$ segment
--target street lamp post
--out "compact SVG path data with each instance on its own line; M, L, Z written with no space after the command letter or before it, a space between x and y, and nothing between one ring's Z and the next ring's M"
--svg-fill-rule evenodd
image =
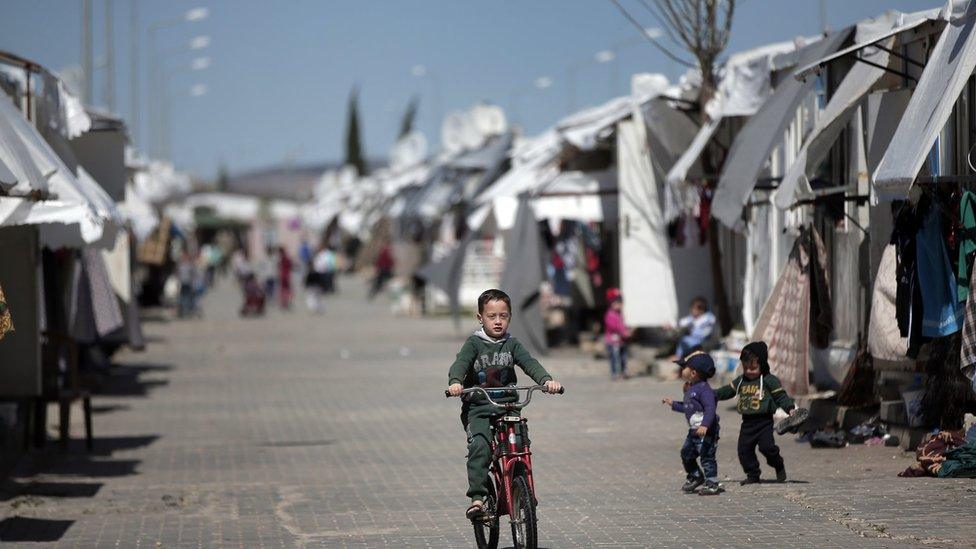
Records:
M582 69L592 64L611 64L609 85L610 89L610 96L613 97L620 93L619 86L619 54L621 50L627 47L642 43L647 38L643 37L633 38L615 43L609 48L596 53L592 59L577 61L567 66L567 82L568 112L575 112L577 107L576 84L577 73ZM659 28L644 28L645 37L658 38L663 34Z
M534 80L531 88L513 88L510 93L509 102L509 113L513 122L521 122L519 106L519 102L523 94L533 89L542 90L549 88L553 85L553 79L548 76L540 76Z
M161 67L160 76L161 84L161 114L160 139L161 157L171 161L171 150L170 146L171 132L170 126L171 108L171 97L169 81L169 75L163 66ZM189 66L171 73L174 74L203 71L210 67L212 63L211 57L199 57L192 60ZM193 98L205 95L207 90L206 85L197 83L191 89L190 94Z
M149 120L152 127L150 133L150 149L158 153L161 146L160 127L162 123L160 119L161 113L160 96L159 53L156 47L156 33L163 29L173 27L183 23L203 21L209 17L209 9L201 7L187 10L182 16L158 21L151 24L148 29L148 50L150 64L149 71L150 90L149 107ZM138 87L137 83L133 87L133 93L138 93ZM134 103L138 103L137 99Z
M414 77L421 78L425 78L429 80L432 88L431 109L431 117L432 121L431 132L431 139L434 139L437 134L441 120L441 82L438 76L425 65L419 64L412 67L411 72Z

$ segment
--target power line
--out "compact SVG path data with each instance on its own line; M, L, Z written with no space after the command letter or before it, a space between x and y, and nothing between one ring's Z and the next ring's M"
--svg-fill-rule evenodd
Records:
M678 57L659 44L656 39L652 37L640 22L635 18L616 0L609 0L640 32L649 42L671 60L690 68L695 68L695 65Z

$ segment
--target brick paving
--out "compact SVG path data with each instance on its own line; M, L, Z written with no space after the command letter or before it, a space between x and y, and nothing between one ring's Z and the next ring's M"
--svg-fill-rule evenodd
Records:
M393 317L382 302L366 303L358 282L344 279L344 294L330 300L325 315L273 311L264 319L238 320L231 286L225 285L206 298L204 320L147 322L148 352L119 354L116 374L95 403L96 452L87 455L77 442L66 457L51 449L27 458L0 494L0 540L5 544L106 547L472 547L471 529L463 517L465 440L457 418L458 402L441 397L449 364L462 339L448 319L406 319ZM603 364L563 350L543 361L569 388L565 397L539 397L529 409L539 500L540 542L543 547L882 547L915 546L976 547L976 482L969 480L899 479L894 475L910 463L909 454L877 446L818 451L779 437L793 482L743 487L735 452L738 417L723 408L719 468L728 492L712 498L679 493L683 475L677 453L685 433L682 417L658 403L663 396L679 397L680 385L643 378L613 383L606 379ZM503 522L502 547L511 541Z

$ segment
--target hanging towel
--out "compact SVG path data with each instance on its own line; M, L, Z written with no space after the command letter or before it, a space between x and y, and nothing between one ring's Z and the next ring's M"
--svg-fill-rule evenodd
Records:
M892 322L896 317L897 272L896 245L890 244L884 248L873 287L868 334L868 350L875 362L883 361L887 364L903 365L906 370L915 363L906 363L905 358L908 351L908 339L901 334L897 322ZM976 330L974 330L974 357L976 357ZM976 314L976 305L973 312Z
M922 335L926 337L943 337L959 331L961 327L961 311L958 305L956 283L943 240L938 208L934 203L925 215L916 240L917 269L923 308Z
M0 339L3 339L7 333L14 331L14 327L10 311L1 285L0 287Z
M966 302L970 292L970 274L973 264L973 260L976 255L976 194L965 190L960 201L959 220L961 226L957 233L959 239L957 269L957 296L960 303Z
M960 355L960 366L964 375L972 381L974 380L974 372L976 372L976 295L973 295L973 289L976 289L976 279L971 279L969 284L970 292L965 307L965 317L962 332L962 337ZM976 268L971 275L976 277Z
M752 335L753 340L766 341L768 348L768 360L771 372L779 378L784 389L792 395L809 393L808 377L810 363L809 342L811 310L809 234L797 239L782 271L761 311Z
M806 240L811 260L809 264L810 276L810 290L811 312L810 335L811 342L817 347L823 349L828 348L833 330L833 309L831 303L829 272L828 260L825 246L819 234L814 228L810 227L804 231L808 236Z

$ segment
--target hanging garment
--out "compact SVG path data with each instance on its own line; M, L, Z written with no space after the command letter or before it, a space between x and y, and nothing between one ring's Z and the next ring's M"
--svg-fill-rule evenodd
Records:
M87 344L93 343L123 326L124 321L118 300L115 296L103 258L98 250L89 248L81 251L75 270L72 287L74 296L70 322L72 337L80 343Z
M868 349L874 361L902 362L907 355L908 347L908 339L901 334L897 322L892 322L896 317L896 297L898 285L897 274L898 268L896 246L890 243L883 251L873 287L868 334ZM976 361L976 327L974 327L973 342L974 363ZM976 319L976 305L974 305L974 319Z
M833 330L833 311L831 303L829 269L826 249L818 232L811 227L806 233L805 239L810 253L810 299L811 307L810 340L817 347L823 349L828 348Z
M901 336L909 340L905 355L911 358L916 358L923 342L922 331L922 298L917 273L917 236L919 229L919 220L914 210L906 205L896 215L891 243L895 244L897 268L896 315L897 323Z
M960 330L962 322L957 300L957 287L945 246L942 233L939 209L934 203L925 215L917 236L916 245L917 270L923 308L922 335L926 337L941 337L953 334Z
M972 270L974 258L976 258L976 194L966 190L962 195L959 206L959 217L960 227L956 233L958 244L957 279L957 298L960 303L966 302L970 292L970 274Z
M962 332L960 355L960 367L964 375L973 382L976 371L976 295L973 295L973 290L976 289L976 279L971 279L968 286L970 293L965 305L965 314ZM976 270L973 270L971 276L976 277Z
M2 286L0 286L0 339L3 339L7 333L14 331L14 327L11 314L7 302L6 298L3 292Z
M752 339L766 342L769 350L768 359L771 372L779 378L784 388L791 395L808 394L808 376L810 361L809 347L811 295L810 287L809 264L811 260L808 247L809 237L800 236L795 243L787 261L767 301L763 307L752 335Z

